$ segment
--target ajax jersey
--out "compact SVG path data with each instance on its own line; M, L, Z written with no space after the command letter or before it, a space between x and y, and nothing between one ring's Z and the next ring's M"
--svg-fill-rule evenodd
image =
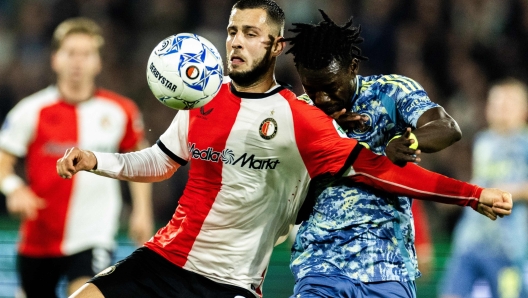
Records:
M98 89L90 100L74 105L63 102L56 86L51 86L20 101L8 115L0 133L0 148L16 156L26 158L26 170L28 183L33 192L39 197L45 200L46 207L39 210L37 219L23 222L21 226L19 253L26 256L43 257L70 255L95 246L109 248L113 248L121 206L120 182L81 171L70 180L61 179L56 172L56 161L64 155L66 150L74 146L90 150L105 152L128 151L134 148L143 137L143 126L137 106L129 99L103 89Z

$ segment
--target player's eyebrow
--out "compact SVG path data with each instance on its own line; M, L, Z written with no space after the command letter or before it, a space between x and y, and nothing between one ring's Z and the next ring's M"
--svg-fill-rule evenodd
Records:
M254 30L258 31L262 31L259 27L255 26L247 25L243 25L242 27L242 31ZM227 30L238 30L238 26L234 25L232 25L227 27Z

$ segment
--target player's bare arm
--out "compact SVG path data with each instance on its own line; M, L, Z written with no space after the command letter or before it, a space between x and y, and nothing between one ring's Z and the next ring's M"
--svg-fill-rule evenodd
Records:
M456 121L441 107L437 107L428 110L421 115L417 122L417 127L413 132L418 140L420 150L425 153L434 153L446 148L461 139L462 135L461 131Z
M44 200L36 195L23 181L20 177L15 174L14 169L17 159L17 157L5 151L0 150L0 183L2 191L6 197L6 205L8 213L23 219L36 219L39 209L45 208L46 205Z
M456 121L449 115L445 111L442 107L437 107L428 110L422 114L418 120L416 129L412 132L418 143L418 152L408 147L416 141L411 141L409 137L411 132L410 128L407 129L406 133L399 138L395 138L388 143L385 152L391 161L397 164L403 164L407 162L419 162L420 158L413 160L414 156L422 152L431 153L439 151L449 146L457 141L461 139L461 131Z

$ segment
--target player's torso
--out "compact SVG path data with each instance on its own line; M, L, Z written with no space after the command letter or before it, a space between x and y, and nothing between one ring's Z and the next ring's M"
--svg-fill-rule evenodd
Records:
M42 98L36 97L32 99L37 107L28 114L28 120L34 123L33 135L29 141L26 159L27 176L32 190L40 197L45 199L47 207L39 212L38 221L26 222L23 226L24 240L20 250L27 255L55 255L70 254L98 243L104 247L110 248L113 244L113 236L117 228L117 219L121 204L119 185L117 181L87 173L79 173L71 180L63 180L56 174L55 165L57 160L63 156L66 150L74 146L89 150L108 152L117 152L124 134L127 118L122 108L110 99L97 96L85 102L75 105L68 104L61 100L57 91L53 86ZM37 235L47 234L45 239ZM54 96L55 100L49 100Z
M200 109L191 110L189 118L188 147L190 158L189 180L171 223L159 233L154 241L164 246L162 254L178 265L217 280L246 287L251 284L255 288L261 280L277 237L287 234L304 197L309 178L308 173L295 142L294 125L290 106L280 93L260 98L252 98L247 95L236 96L222 89L215 99ZM170 229L182 227L186 228L169 237Z
M413 270L416 266L413 244L414 236L412 226L411 199L388 195L368 187L351 183L344 179L337 181L317 183L314 188L317 196L313 216L300 227L294 249L292 270L299 278L308 273L341 274L364 281L395 280L405 279L416 273L404 274L404 263ZM358 76L358 90L353 100L351 111L367 116L366 128L347 131L347 136L368 144L370 150L378 154L385 154L385 146L393 136L402 134L406 128L415 125L405 121L419 115L432 106L424 102L417 112L417 104L411 104L404 108L399 107L402 101L409 100L400 94L403 83L407 89L414 88L398 76L376 76L364 77ZM323 258L314 258L313 255L326 256Z

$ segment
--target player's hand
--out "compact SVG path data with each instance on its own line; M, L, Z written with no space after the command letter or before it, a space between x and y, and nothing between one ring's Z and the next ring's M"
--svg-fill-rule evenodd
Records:
M10 195L6 197L6 203L7 211L12 215L19 217L24 220L32 220L36 219L39 210L45 208L46 204L45 200L39 197L27 186L23 185L13 191Z
M495 188L485 188L481 193L478 204L477 211L482 214L495 221L497 217L502 217L506 215L510 215L513 207L513 202L511 194L502 190Z
M140 210L137 208L133 208L129 220L129 238L134 241L136 245L141 246L152 237L153 233L154 224L153 223L153 217L151 213L146 211Z
M421 152L420 150L415 150L408 147L415 142L414 140L409 138L410 137L411 129L408 127L404 134L400 137L394 139L388 143L385 149L385 152L387 156L394 164L402 166L409 162L420 162L421 160L419 156Z
M330 116L344 129L347 130L351 130L358 129L362 131L368 128L365 124L368 119L367 117L360 114L353 112L349 112L345 109L341 109L343 110L334 113Z
M66 151L63 157L58 160L56 166L57 172L61 177L66 179L70 179L78 172L84 170L90 170L94 169L97 163L97 160L93 152L73 147Z

